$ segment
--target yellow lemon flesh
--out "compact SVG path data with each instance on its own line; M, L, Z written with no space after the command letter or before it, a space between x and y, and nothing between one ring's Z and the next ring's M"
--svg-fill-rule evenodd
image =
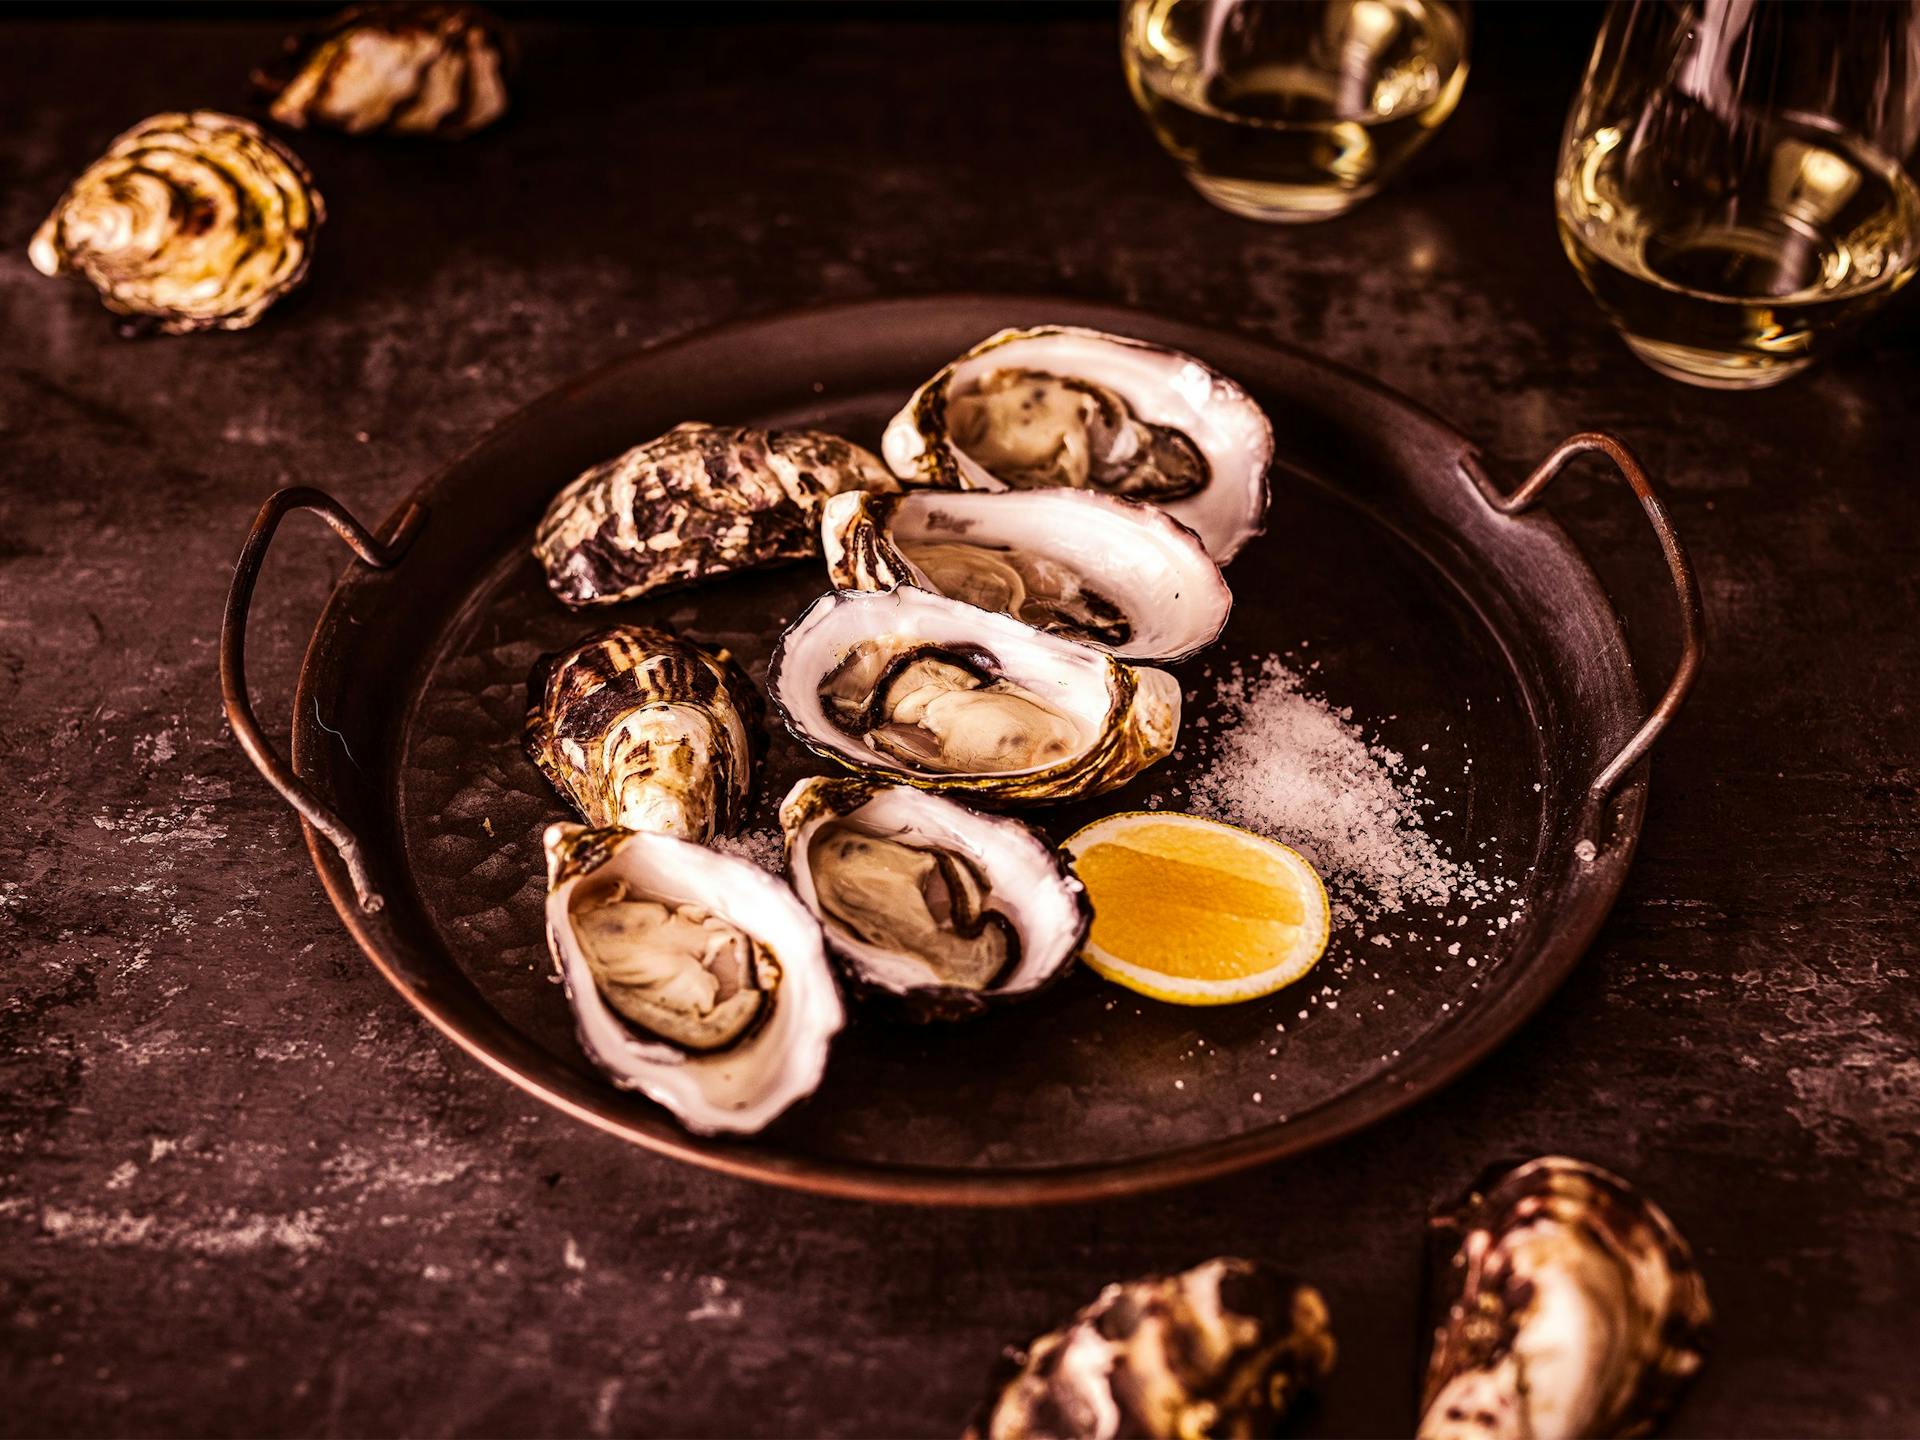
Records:
M1077 832L1063 846L1093 905L1095 917L1082 959L1104 978L1156 999L1190 1005L1231 1003L1267 995L1303 977L1319 959L1328 944L1331 917L1324 887L1312 867L1292 849L1237 828L1182 813L1131 812L1107 817Z

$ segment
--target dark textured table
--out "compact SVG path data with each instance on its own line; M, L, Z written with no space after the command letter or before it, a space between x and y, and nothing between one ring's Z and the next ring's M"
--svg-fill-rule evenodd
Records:
M1910 306L1836 364L1774 393L1718 396L1663 382L1627 358L1558 252L1549 204L1554 145L1590 25L1507 6L1482 10L1479 61L1456 119L1398 186L1348 219L1315 229L1263 229L1204 207L1154 150L1121 87L1110 10L1073 16L880 16L604 29L529 23L515 115L494 134L445 148L299 138L333 210L308 290L246 335L122 342L88 293L33 274L24 244L65 181L123 127L155 109L234 105L276 25L128 18L0 26L0 1159L0 1432L949 1434L960 1425L1000 1344L1037 1332L1118 1276L1232 1250L1270 1257L1318 1281L1332 1302L1344 1355L1305 1433L1401 1433L1412 1423L1421 1215L1494 1158L1560 1149L1620 1168L1661 1199L1695 1243L1720 1312L1716 1354L1671 1429L1686 1434L1920 1433L1912 1344L1920 1325L1920 1012L1913 957L1920 910L1920 520ZM585 367L697 325L818 301L976 287L1115 298L1306 345L1368 371L1455 419L1511 480L1571 429L1617 428L1665 485L1706 587L1716 652L1689 709L1657 753L1646 837L1619 908L1577 976L1520 1036L1442 1097L1312 1158L1141 1202L1022 1214L885 1210L774 1193L665 1163L548 1113L438 1040L363 961L321 895L292 819L231 744L216 700L215 631L230 565L252 511L276 485L315 480L375 517L497 418ZM1670 601L1643 520L1614 484L1586 478L1551 500L1615 589L1652 685L1671 658ZM268 713L279 713L340 550L319 542L278 547L255 610L253 671Z

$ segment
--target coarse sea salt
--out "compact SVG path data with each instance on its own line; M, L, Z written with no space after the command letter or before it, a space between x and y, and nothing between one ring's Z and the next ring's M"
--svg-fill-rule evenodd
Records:
M1367 737L1348 711L1307 693L1302 678L1275 655L1256 666L1236 665L1218 682L1211 752L1189 795L1194 811L1264 834L1291 846L1313 864L1328 885L1335 925L1345 926L1416 906L1440 907L1459 900L1473 905L1494 898L1505 885L1482 876L1473 865L1452 859L1424 828L1423 769L1410 771L1403 755Z
M713 849L748 860L777 874L785 867L784 842L780 831L769 829L746 830L736 835L714 837L709 843Z

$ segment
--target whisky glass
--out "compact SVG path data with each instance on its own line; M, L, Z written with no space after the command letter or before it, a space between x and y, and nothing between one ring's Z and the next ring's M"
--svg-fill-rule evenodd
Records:
M1122 51L1130 91L1157 138L1201 195L1230 212L1262 221L1310 222L1342 214L1376 192L1432 135L1457 106L1468 70L1469 15L1465 4L1437 0L1127 0L1122 17Z
M1616 0L1603 24L1564 133L1556 184L1556 213L1564 248L1586 286L1639 358L1664 375L1699 385L1742 390L1777 384L1826 354L1911 278L1920 254L1920 195L1904 166L1920 127L1920 1Z

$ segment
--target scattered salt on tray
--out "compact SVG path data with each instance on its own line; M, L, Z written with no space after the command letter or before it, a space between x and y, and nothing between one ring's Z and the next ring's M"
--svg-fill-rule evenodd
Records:
M1344 926L1416 905L1439 907L1455 900L1475 904L1492 899L1506 885L1481 876L1472 865L1450 858L1426 830L1421 814L1424 767L1409 771L1404 756L1367 738L1348 711L1306 693L1302 677L1274 655L1254 669L1236 663L1217 685L1213 749L1205 770L1192 784L1190 800L1194 810L1290 844L1314 865L1328 885L1335 924Z
M746 830L736 835L714 837L710 843L713 849L749 860L765 869L777 873L782 871L785 863L783 838L779 831L770 829Z

